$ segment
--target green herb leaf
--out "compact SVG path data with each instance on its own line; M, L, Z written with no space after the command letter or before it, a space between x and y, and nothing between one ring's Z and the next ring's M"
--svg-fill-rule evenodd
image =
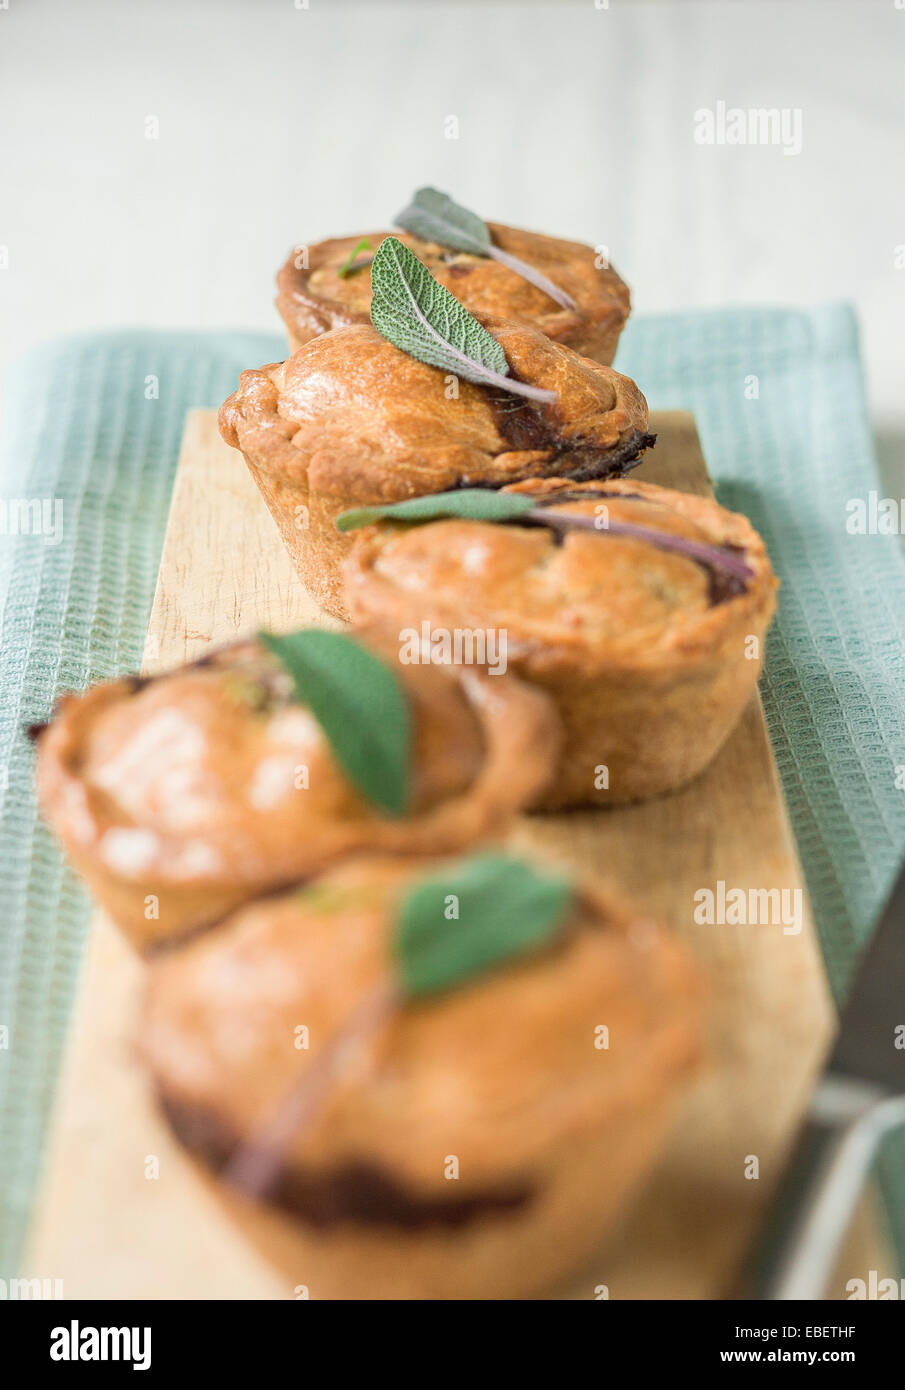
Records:
M563 874L535 872L527 863L503 854L476 854L416 883L402 903L394 942L398 979L383 980L369 991L324 1043L316 1057L251 1134L233 1153L221 1176L227 1182L250 1195L261 1198L272 1191L285 1169L290 1151L320 1113L331 1086L347 1072L351 1058L391 1018L405 1000L443 991L549 942L564 922L572 904L572 886ZM314 911L326 910L315 896ZM304 894L306 900L318 891L318 885Z
M617 520L608 520L558 509L569 500L581 500L580 493L571 499L553 494L543 500L526 494L506 494L484 489L463 489L408 499L400 502L350 510L339 515L335 520L338 531L347 532L383 519L420 522L448 518L501 522L525 519L559 532L584 531L601 537L620 536L639 540L660 549L681 554L715 572L724 574L743 585L753 577L754 571L741 554L728 547L698 541L654 528Z
M536 871L523 861L500 853L477 854L417 883L402 902L395 940L396 960L404 993L410 997L442 991L548 942L564 921L572 902L572 886L564 874Z
M336 516L335 525L339 531L346 532L385 518L407 521L423 521L457 517L472 520L501 521L520 518L537 508L537 499L523 494L507 494L488 489L462 489L447 492L410 498L399 502L353 509Z
M329 741L337 762L362 794L392 816L403 814L407 800L411 729L408 701L396 674L370 651L343 633L310 629L283 636L260 632L258 640L280 660L293 678L296 698L311 710Z
M371 251L369 237L363 237L354 248L346 260L337 272L340 278L344 278L370 264L373 258L369 256L356 263L356 259L361 251Z
M433 188L426 187L418 190L410 203L395 219L396 225L425 240L465 252L482 256L489 256L492 245L491 235L485 222L476 214L464 208L445 194Z
M412 201L395 219L397 225L417 236L460 251L495 259L540 289L562 307L576 309L575 301L533 266L504 251L493 243L489 229L479 216L456 203L447 195L435 189L427 187L418 190Z
M528 385L509 376L509 366L501 345L430 272L398 238L390 236L381 241L371 266L371 321L380 333L401 350L427 364L480 385L489 385L542 402L554 401L557 393Z

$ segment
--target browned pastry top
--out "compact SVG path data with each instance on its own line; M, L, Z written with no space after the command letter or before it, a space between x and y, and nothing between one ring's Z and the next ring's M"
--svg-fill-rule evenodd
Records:
M474 313L502 317L537 325L547 336L587 351L601 327L613 335L629 315L629 289L609 265L597 266L597 254L591 246L490 223L493 244L537 269L574 300L576 309L563 308L540 289L495 259L456 251L405 232L378 232L367 234L373 252L387 235L397 235L427 267L431 274ZM367 265L344 277L338 274L362 239L362 235L324 240L307 248L307 267L295 251L278 274L278 307L300 341L343 324L368 322L371 299L370 269Z
M286 362L242 373L239 388L220 409L220 427L224 438L273 475L298 481L305 473L311 492L354 499L394 499L466 485L502 485L535 475L597 477L625 470L650 442L646 401L633 381L550 340L534 328L504 320L486 319L485 324L503 346L512 373L526 383L557 391L557 401L540 405L503 391L451 378L394 347L368 322L341 328L308 342Z
M642 1107L688 1068L697 1051L697 983L679 943L606 892L587 890L552 944L446 992L403 1005L355 1047L308 1128L292 1141L285 1158L311 1174L362 1163L412 1186L416 1195L454 1198L470 1190L499 1189L501 1175L517 1178L530 1188L550 1151L607 1122L618 1127L620 1110ZM301 891L246 906L215 930L153 964L139 1043L164 1099L189 1134L194 1111L199 1125L246 1141L267 1123L363 1000L394 978L393 937L400 897L422 870L397 860L371 859L348 862ZM459 1157L460 1181L447 1182L443 1171L449 1154ZM609 1028L610 1048L597 1046L599 1025ZM300 1024L307 1030L308 1049L296 1047Z
M441 626L453 616L461 626L505 630L511 653L530 652L535 658L637 666L684 660L716 647L725 634L738 634L740 624L773 608L776 583L763 542L745 517L726 511L714 501L631 480L578 484L555 480L531 480L510 489L548 502L562 496L553 513L570 512L597 519L602 530L557 532L544 527L450 519L416 525L386 520L363 531L346 566L347 596L354 618L379 617L390 624L422 618ZM636 538L605 532L606 520L620 521L718 546L727 546L750 566L753 575L743 586L731 583L723 594L719 573L696 560Z
M365 800L337 765L322 729L307 707L291 699L291 680L277 659L249 641L152 680L121 679L94 687L83 695L66 697L39 745L39 782L46 813L72 850L97 854L112 872L138 880L161 873L172 882L285 882L347 850L364 847L444 850L446 834L458 845L481 831L484 817L504 816L501 793L515 809L529 793L528 783L545 782L557 744L557 729L547 705L511 677L450 672L434 666L397 666L412 707L414 732L409 805L405 818L392 819ZM387 646L384 659L394 660L397 652Z

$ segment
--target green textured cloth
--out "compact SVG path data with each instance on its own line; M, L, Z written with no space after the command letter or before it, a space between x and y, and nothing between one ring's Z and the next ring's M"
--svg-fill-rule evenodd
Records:
M905 849L905 793L895 787L895 767L905 765L905 565L895 537L847 535L846 502L878 486L864 404L855 321L847 307L827 306L808 312L744 309L632 319L620 349L618 366L637 379L653 407L693 410L721 502L748 514L764 535L784 589L768 648L763 690L765 707L833 988L841 996L858 946L865 940ZM136 668L140 661L186 409L216 406L233 389L240 369L284 356L283 340L267 335L127 332L63 340L24 360L6 379L7 410L0 440L0 499L63 499L62 538L0 535L0 769L8 769L0 830L0 1025L9 1029L9 1047L0 1051L0 1278L15 1273L40 1164L43 1138L65 1040L87 920L87 903L37 820L32 785L32 752L22 728L48 717L56 692ZM883 1183L900 1249L905 1249L905 1139L886 1152Z

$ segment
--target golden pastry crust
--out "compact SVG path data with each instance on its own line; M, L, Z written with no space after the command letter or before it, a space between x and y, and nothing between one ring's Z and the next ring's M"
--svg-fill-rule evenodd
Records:
M515 320L538 327L546 336L604 364L611 363L630 308L630 291L612 267L598 267L596 249L586 245L490 223L492 241L502 250L522 260L544 274L575 301L575 309L564 308L512 270L493 259L458 252L404 232L375 232L367 235L373 252L388 235L397 235L428 268L432 275L474 313ZM278 274L277 307L287 326L292 352L318 335L344 325L368 323L371 299L370 268L366 266L345 277L338 274L363 239L360 235L322 241L304 249L305 257L294 251Z
M338 329L311 341L286 362L242 373L239 389L222 405L219 419L224 440L242 452L276 522L302 580L327 611L345 618L340 567L352 543L335 529L335 517L344 510L464 486L498 487L535 476L596 477L625 472L651 443L646 402L633 381L550 340L536 329L500 320L484 320L503 347L513 373L523 381L558 392L556 403L541 405L462 380L451 397L448 375L401 352L368 323Z
M274 657L247 641L154 680L118 679L65 698L38 743L38 787L45 815L101 904L140 949L150 947L217 920L247 898L308 876L348 852L366 849L435 854L493 833L538 790L551 773L561 737L557 717L546 699L511 678L425 666L398 666L411 703L414 731L409 811L396 820L367 802L336 765L322 730L308 710L291 699L291 682ZM397 650L374 644L389 663Z
M763 639L774 611L776 583L763 542L744 516L727 512L714 501L630 480L575 485L556 480L527 481L511 489L548 500L564 498L554 509L609 519L671 532L703 543L734 548L751 569L751 577L737 593L696 560L627 536L572 530L561 538L550 529L449 519L416 526L385 521L362 532L346 568L347 598L355 621L380 621L393 631L403 626L479 628L505 634L508 667L523 678L545 689L557 703L566 733L560 769L537 803L545 809L632 801L677 788L698 774L721 748L754 691L762 662Z
M289 1262L314 1298L508 1297L546 1287L589 1253L647 1167L668 1118L677 1081L693 1067L700 1048L697 980L679 943L603 888L585 888L553 943L440 995L403 1005L365 1038L309 1123L282 1153L282 1174L269 1199L292 1213L289 1223L235 1195L230 1200L250 1231ZM304 890L247 906L215 930L153 964L139 1042L165 1107L184 1142L210 1167L220 1168L239 1143L255 1139L357 1006L393 978L392 941L398 903L424 867L369 857L335 869ZM308 1029L308 1050L295 1048L299 1024ZM448 1179L450 1156L458 1159L458 1178ZM600 1025L609 1030L610 1047L601 1047Z

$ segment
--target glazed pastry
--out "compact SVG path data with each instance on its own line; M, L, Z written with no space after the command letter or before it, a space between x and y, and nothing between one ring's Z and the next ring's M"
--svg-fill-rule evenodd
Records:
M478 629L504 635L508 668L550 694L558 706L566 734L559 771L535 803L543 809L634 801L678 788L698 774L718 752L754 692L761 667L763 640L775 608L776 583L763 542L744 516L728 512L712 500L629 480L579 484L537 479L509 489L550 505L549 515L581 517L590 529L553 529L547 526L446 519L415 525L385 520L363 531L347 567L347 598L355 621L380 620L390 629ZM593 529L605 522L644 528L679 542L680 549L666 549L647 538ZM683 551L684 544L722 548L741 577Z
M397 665L414 724L407 810L393 818L368 801L338 766L321 727L307 707L292 698L292 680L277 658L252 641L234 644L160 678L121 678L64 698L51 724L38 737L38 784L44 814L100 903L140 949L150 947L217 920L244 900L316 872L345 853L365 849L432 854L454 849L499 829L540 787L552 772L559 740L558 721L547 700L509 676L425 666ZM397 646L385 651L386 665L396 664Z
M677 1087L695 1063L699 1048L699 990L684 951L677 942L602 889L579 894L549 942L441 993L401 1005L364 1033L300 1130L289 1127L264 1202L218 1182L216 1189L244 1230L286 1274L290 1290L304 1283L312 1299L494 1299L527 1295L547 1289L589 1257L650 1166L669 1121ZM172 1127L206 1172L234 1172L239 1146L251 1147L304 1083L316 1090L325 1048L364 1002L379 997L395 967L392 938L402 896L424 869L372 857L334 869L301 891L247 905L216 929L153 963L139 1044ZM307 1030L307 1049L296 1046L300 1028Z
M397 235L431 271L472 313L514 320L537 327L547 336L603 364L611 363L630 308L630 292L613 268L596 266L597 252L590 246L490 223L494 244L546 275L575 302L575 309L563 308L541 290L496 260L450 249L404 232L377 232L366 236L373 252L387 235ZM312 338L337 327L368 323L371 298L370 270L367 264L341 276L364 237L354 236L321 241L291 255L279 273L277 307L286 324L292 352Z
M341 566L351 543L334 528L335 517L346 509L464 486L498 487L532 476L597 478L625 472L651 443L645 398L631 380L544 337L537 329L489 319L486 324L503 347L512 372L524 382L559 393L556 402L542 405L460 379L452 392L447 374L398 350L368 322L341 328L310 341L285 363L242 373L239 388L220 409L220 430L226 442L241 450L275 520L302 580L327 611L345 618Z

